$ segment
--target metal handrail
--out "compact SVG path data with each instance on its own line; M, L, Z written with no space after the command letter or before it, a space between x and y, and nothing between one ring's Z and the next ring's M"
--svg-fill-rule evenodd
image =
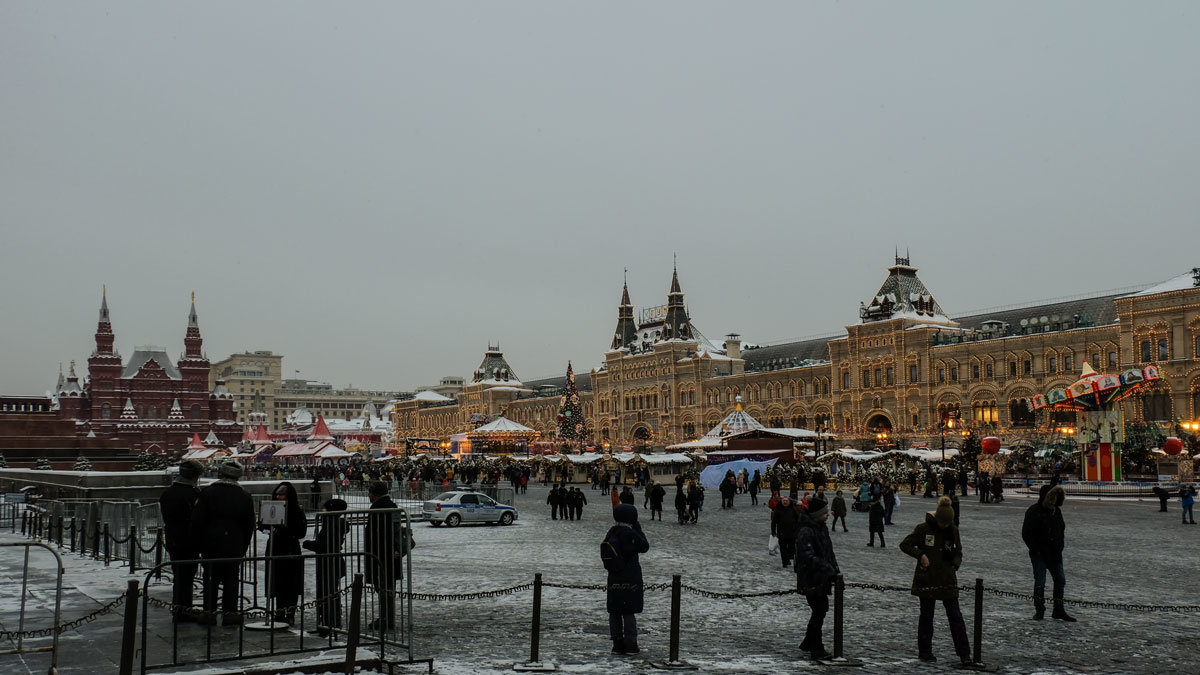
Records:
M21 606L19 618L17 645L16 649L2 652L8 654L19 654L28 651L46 651L45 647L29 650L25 650L23 646L23 637L28 577L30 548L35 546L49 550L56 560L56 589L53 626L57 629L52 632L52 643L49 649L51 653L51 664L48 672L53 675L57 672L57 658L60 630L58 630L61 613L61 603L62 583L65 570L61 557L56 550L48 544L39 541L1 542L0 546L20 546L25 548L21 595Z

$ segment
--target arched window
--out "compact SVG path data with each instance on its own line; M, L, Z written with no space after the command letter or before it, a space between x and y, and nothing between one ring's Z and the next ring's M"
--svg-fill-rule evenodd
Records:
M103 403L101 409L101 418L106 420L111 418L111 405L108 403Z
M1148 421L1167 421L1171 419L1171 406L1170 395L1165 392L1156 392L1143 396L1143 416Z
M197 404L191 406L191 415L193 420L201 420L201 406Z
M1157 351L1157 361L1169 361L1169 344L1166 338L1158 340Z
M1012 426L1025 427L1033 426L1034 422L1034 417L1033 412L1029 410L1028 405L1022 400L1015 399L1010 401L1009 406L1010 418Z

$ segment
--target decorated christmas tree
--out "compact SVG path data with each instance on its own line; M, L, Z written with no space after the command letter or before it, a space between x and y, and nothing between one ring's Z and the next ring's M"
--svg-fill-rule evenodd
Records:
M586 420L584 416L581 401L573 372L573 369L569 361L567 370L565 390L561 400L557 420L558 424L557 431L558 438L565 442L577 447L587 435Z
M85 457L87 456L80 455L77 459L74 465L74 471L92 471L92 463Z
M38 470L52 470L53 468L49 459L44 456L40 456L37 460L35 467Z

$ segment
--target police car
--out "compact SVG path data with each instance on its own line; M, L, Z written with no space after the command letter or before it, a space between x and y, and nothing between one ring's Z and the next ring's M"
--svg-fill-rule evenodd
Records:
M423 503L422 508L422 515L435 527L444 523L449 527L456 527L461 524L484 522L510 526L518 517L516 509L511 506L500 504L487 495L471 491L452 491L441 494L434 499Z

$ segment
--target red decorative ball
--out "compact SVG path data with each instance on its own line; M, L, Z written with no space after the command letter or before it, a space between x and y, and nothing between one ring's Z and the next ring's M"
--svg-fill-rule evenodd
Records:
M993 436L989 436L982 439L981 447L983 454L989 455L996 454L1000 449L1001 445L1000 438Z
M1168 455L1174 456L1179 454L1182 452L1183 446L1181 439L1177 437L1167 437L1163 445L1163 451Z

